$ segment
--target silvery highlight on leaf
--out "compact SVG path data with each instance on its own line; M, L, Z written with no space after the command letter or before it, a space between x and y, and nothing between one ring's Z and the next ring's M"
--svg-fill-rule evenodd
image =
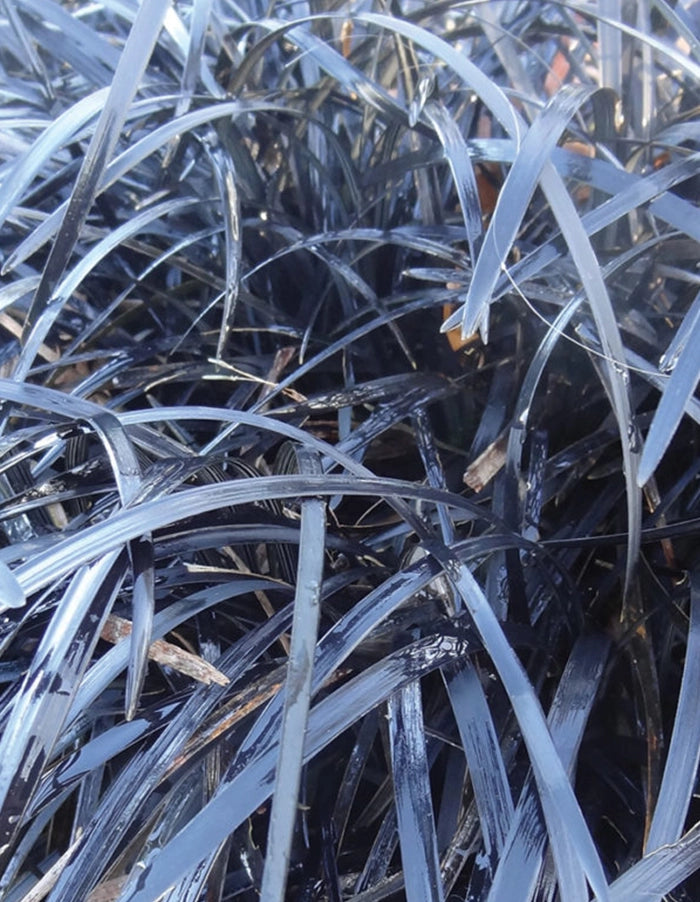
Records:
M696 902L700 897L700 395L700 0L488 0L0 0L0 902Z

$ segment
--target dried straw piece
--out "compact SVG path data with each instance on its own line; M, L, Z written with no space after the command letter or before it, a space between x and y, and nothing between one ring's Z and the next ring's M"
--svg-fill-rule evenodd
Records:
M227 685L230 681L226 676L202 658L162 639L158 639L151 643L148 653L148 658L158 663L168 666L181 673L207 685L214 683L221 685ZM101 633L101 638L113 644L125 639L131 634L132 626L131 621L110 613Z

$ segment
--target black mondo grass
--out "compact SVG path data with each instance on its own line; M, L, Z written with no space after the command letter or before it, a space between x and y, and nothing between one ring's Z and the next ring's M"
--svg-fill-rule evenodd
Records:
M199 900L472 902L694 900L700 895L700 815L696 787L700 742L700 445L700 279L700 20L696 3L599 3L159 0L87 2L1 0L0 19L0 898L5 902L195 902Z

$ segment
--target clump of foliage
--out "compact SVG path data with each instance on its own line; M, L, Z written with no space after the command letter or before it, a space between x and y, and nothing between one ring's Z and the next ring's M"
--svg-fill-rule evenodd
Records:
M698 191L700 152L700 45L694 8L649 0L593 3L219 0L4 1L0 6L1 417L0 450L0 897L9 902L103 900L483 900L696 900L700 845L695 787L700 741L699 401Z

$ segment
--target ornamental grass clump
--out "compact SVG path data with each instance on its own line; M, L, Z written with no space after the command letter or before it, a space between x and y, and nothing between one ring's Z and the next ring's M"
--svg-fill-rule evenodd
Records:
M699 404L700 50L697 3L343 2L5 0L0 6L0 783L0 898L5 902L105 902L470 900L474 902L695 900L700 892L700 814L695 791L700 742L700 489Z

